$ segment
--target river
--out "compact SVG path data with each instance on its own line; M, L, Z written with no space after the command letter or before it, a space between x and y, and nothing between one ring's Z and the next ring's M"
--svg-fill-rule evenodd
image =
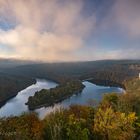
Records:
M43 107L34 111L38 113L38 114L41 119L44 118L45 115L61 107L67 107L72 104L89 104L91 99L93 99L97 101L97 102L101 100L103 95L102 94L115 92L119 94L123 92L123 89L116 87L110 87L98 86L89 82L85 81L82 83L86 86L85 87L81 93L77 95L74 95L68 99L65 100L60 103L53 105L55 106L47 107ZM17 116L24 112L29 112L28 107L28 106L24 104L28 101L28 97L34 95L36 91L40 91L42 89L48 89L56 87L57 85L56 83L48 80L37 79L35 84L34 84L19 92L16 97L13 98L8 101L7 102L5 105L0 108L0 117Z

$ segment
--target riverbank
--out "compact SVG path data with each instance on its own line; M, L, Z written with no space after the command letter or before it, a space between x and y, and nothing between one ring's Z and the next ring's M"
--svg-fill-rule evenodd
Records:
M125 85L122 81L122 83L116 82L109 80L93 79L88 79L90 80L86 80L94 84L102 86L116 87L123 88L125 91L126 87L125 89Z
M65 84L60 85L55 88L54 88L47 90L44 89L38 92L36 92L34 96L30 96L27 103L25 104L28 105L29 110L33 110L37 109L41 107L46 107L54 105L56 103L58 103L64 100L65 99L66 99L75 94L77 94L81 92L84 88L85 87L82 83L82 82L78 80L76 81L72 81L68 82Z
M22 78L24 79L14 79L7 81L5 82L7 83L2 83L4 84L0 86L0 108L4 105L5 105L7 101L15 97L18 93L19 92L24 89L30 86L31 85L36 83L36 80L34 79L29 79L21 77Z
M114 94L106 94L101 101L101 103L96 108L96 110L93 106L79 105L74 105L67 108L62 108L45 116L41 121L36 114L32 113L28 114L22 114L21 116L5 118L0 120L1 125L0 130L3 132L8 132L14 129L14 132L12 131L15 135L2 135L2 138L9 139L9 137L12 139L18 137L32 139L53 140L55 135L55 139L60 139L64 140L69 139L82 139L86 140L95 139L99 139L104 140L108 135L110 139L138 139L140 132L140 119L139 121L140 113L139 115L140 109L140 96L135 96L135 91L139 91L136 93L139 93L140 85L140 80L136 80L132 81L127 81L127 89L125 90L131 89L132 93L130 94L120 94L122 95ZM100 88L104 90L104 87Z
M28 101L29 96L33 96L35 93L35 92L39 91L43 89L48 89L53 88L57 86L57 83L52 82L52 81L41 79L36 79L36 83L29 86L19 92L18 93L16 96L6 102L5 105L3 105L0 109L0 117L8 117L12 115L13 116L18 116L24 112L30 112L27 105L24 104Z
M45 107L45 104L39 107L39 109L33 111L36 112L38 114L40 119L43 119L49 112L53 112L54 111L58 108L62 107L66 108L73 104L86 105L88 105L90 100L93 99L97 101L98 102L100 102L105 92L106 93L114 93L121 94L122 92L123 91L119 89L121 88L112 87L98 86L87 81L82 82L82 83L85 87L79 94L75 94L71 96L70 96L62 101L60 100L57 104L49 106L50 107ZM40 91L43 89L49 89L54 88L59 85L49 80L41 79L36 79L36 83L26 88L18 93L18 95L6 102L6 104L0 108L0 117L8 117L12 115L13 116L18 116L24 112L30 112L27 105L24 104L28 101L29 96L34 96L35 92Z

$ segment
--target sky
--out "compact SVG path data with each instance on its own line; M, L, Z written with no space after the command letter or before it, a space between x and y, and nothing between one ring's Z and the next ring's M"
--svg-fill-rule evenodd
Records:
M109 59L140 59L140 0L0 0L0 57L5 58L13 58L31 60L36 60L49 62L70 61L83 61Z

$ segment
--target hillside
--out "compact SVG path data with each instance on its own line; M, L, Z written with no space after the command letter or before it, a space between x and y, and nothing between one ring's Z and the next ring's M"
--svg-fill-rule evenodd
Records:
M139 71L140 63L140 61L138 60L101 60L103 61L99 61L79 62L59 63L44 63L34 64L19 66L12 68L8 69L4 69L3 72L6 73L15 75L31 77L36 78L36 77L41 78L45 78L50 79L59 83L64 83L70 80L75 79L83 80L85 79L92 78L96 83L96 80L107 80L115 83L119 83L122 84L124 80L128 79L129 78L136 77Z
M18 92L33 84L34 82L35 84L35 79L33 79L21 76L9 75L2 73L0 73L0 107L8 100L12 98L17 95Z
M60 85L55 88L49 89L50 90L44 89L38 92L36 92L34 96L30 96L28 99L28 102L26 104L30 110L34 110L38 108L45 107L53 106L56 103L58 103L70 97L74 94L79 94L83 90L85 86L83 85L81 81L72 81L68 82L66 84Z
M135 78L131 80L125 82L126 90L127 93L132 93L139 94L140 96L140 79L139 78Z
M25 88L35 82L35 78L44 78L55 81L56 82L60 84L64 84L72 80L81 80L90 79L89 81L99 85L124 87L124 81L125 81L134 77L137 77L140 67L140 61L138 60L110 60L94 61L80 62L58 63L39 63L13 60L0 60L0 67L1 65L0 74L0 99L1 105L6 101L16 95L18 91L19 91Z
M94 140L92 139L99 140L134 140L139 138L140 134L140 96L134 96L140 94L139 89L140 87L138 78L131 81L126 81L127 86L125 86L130 88L125 90L133 93L127 93L120 95L113 93L104 95L104 98L96 108L93 106L87 106L73 105L69 107L71 108L65 109L61 109L51 113L45 117L46 118L40 121L36 114L33 113L29 114L23 114L18 117L14 117L4 118L0 119L0 131L2 131L0 138L3 140L7 139L10 140L14 140L18 139L23 140L27 139L28 140L32 139L37 140Z
M2 58L0 58L0 69L4 69L7 68L5 69L9 68L13 68L13 67L25 65L30 64L34 64L37 62L33 61L25 60L11 59L6 58L8 59L4 58L6 59Z

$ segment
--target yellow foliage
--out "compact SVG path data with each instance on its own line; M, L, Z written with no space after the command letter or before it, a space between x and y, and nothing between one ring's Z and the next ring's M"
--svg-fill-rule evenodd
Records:
M134 131L133 124L136 119L137 119L135 113L131 113L127 115L124 113L118 112L114 112L114 110L110 107L105 109L99 108L98 109L95 115L94 122L94 131L104 137L104 139L111 140L129 140L133 139L135 135L134 136Z

